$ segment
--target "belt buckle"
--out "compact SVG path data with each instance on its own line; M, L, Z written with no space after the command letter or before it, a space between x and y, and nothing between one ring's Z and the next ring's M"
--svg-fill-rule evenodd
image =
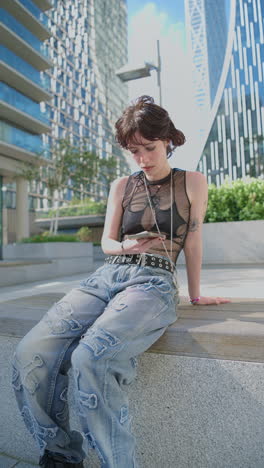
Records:
M140 265L143 267L146 266L147 258L146 253L141 253L140 256L138 263Z

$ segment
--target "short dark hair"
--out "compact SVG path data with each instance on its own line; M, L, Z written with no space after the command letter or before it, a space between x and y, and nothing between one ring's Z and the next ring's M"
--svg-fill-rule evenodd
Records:
M115 125L116 131L116 139L121 146L127 149L129 144L135 140L134 136L137 130L145 138L148 140L169 140L170 142L167 148L167 154L169 158L175 148L184 144L186 140L184 135L180 130L176 129L166 110L160 106L154 103L154 99L146 94L138 98L126 108L121 116L117 121Z

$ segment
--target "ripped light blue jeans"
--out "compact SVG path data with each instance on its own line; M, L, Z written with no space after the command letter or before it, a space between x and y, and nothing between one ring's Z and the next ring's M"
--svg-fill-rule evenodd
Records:
M138 467L135 454L135 438L131 431L131 419L125 385L129 384L136 376L137 355L147 350L176 319L177 296L172 274L159 268L131 265L104 264L86 279L81 282L78 288L73 289L58 302L54 304L42 319L19 343L15 353L14 363L13 384L21 414L27 427L38 445L41 455L47 450L64 456L68 462L80 462L86 455L83 446L83 437L87 440L89 448L95 449L103 467L112 468L133 468ZM67 404L68 372L71 365L73 369L77 403L83 434L70 430Z

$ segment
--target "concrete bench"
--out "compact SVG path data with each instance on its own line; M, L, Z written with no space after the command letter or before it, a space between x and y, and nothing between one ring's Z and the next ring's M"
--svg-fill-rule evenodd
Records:
M179 318L150 349L139 357L138 377L127 388L130 400L130 410L133 417L133 429L137 439L139 468L226 468L264 468L264 392L263 388L264 358L264 300L236 299L232 303L219 306L194 307L186 303L179 307ZM1 423L0 449L6 453L37 464L38 454L34 443L24 427L17 409L10 383L11 379L10 366L14 349L19 340L42 316L49 307L65 294L59 292L55 294L41 294L0 303L1 394L0 419ZM94 453L90 452L87 467L98 468L100 464ZM71 396L70 405L73 428L79 426L75 417L74 402Z

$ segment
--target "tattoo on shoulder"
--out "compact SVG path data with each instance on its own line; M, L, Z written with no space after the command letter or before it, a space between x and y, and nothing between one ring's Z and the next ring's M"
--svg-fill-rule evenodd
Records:
M192 219L191 218L188 230L190 232L194 232L198 230L199 228L200 223L198 219L196 218Z

